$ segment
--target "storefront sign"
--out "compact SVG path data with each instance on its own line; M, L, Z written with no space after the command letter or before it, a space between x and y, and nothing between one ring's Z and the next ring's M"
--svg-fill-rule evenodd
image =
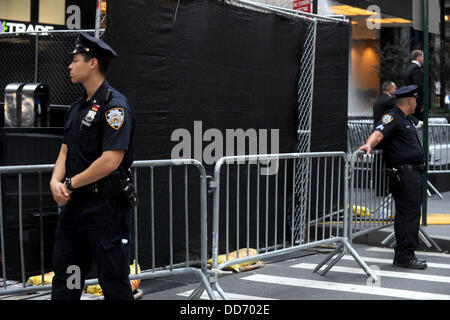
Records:
M311 0L294 0L293 3L293 9L309 13L311 13Z
M7 33L22 32L26 32L47 31L52 30L55 28L52 26L36 25L30 24L11 22L5 21L1 21L0 19L0 33Z

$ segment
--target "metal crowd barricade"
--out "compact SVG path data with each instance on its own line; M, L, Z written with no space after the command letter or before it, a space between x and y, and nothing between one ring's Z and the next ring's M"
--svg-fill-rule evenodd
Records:
M394 224L395 216L395 207L392 195L389 191L389 181L383 159L383 152L380 150L372 150L370 156L361 151L355 151L352 156L351 161L351 172L349 196L349 205L354 213L349 215L349 238L352 240L362 235L376 231ZM419 237L430 249L433 245L440 253L442 250L438 244L430 237L424 229L419 228ZM384 246L394 247L395 243L395 233L393 232L380 243ZM429 186L433 185L428 182Z
M450 173L450 125L445 117L433 117L429 119L428 131L429 143L429 157L428 174L443 174ZM347 149L349 157L351 157L352 153L365 143L367 139L373 131L373 119L354 119L348 120L347 127L348 132L347 139ZM443 197L431 182L427 181L428 187L438 195L442 200ZM418 129L419 138L422 139L422 128ZM427 190L428 195L431 196L431 192Z
M351 160L351 166L350 171L351 175L349 183L349 206L350 210L349 221L349 238L353 239L359 236L384 228L393 224L395 215L395 208L392 196L389 192L389 180L385 170L385 165L383 159L383 152L380 150L372 150L369 156L362 151L357 151L353 153Z
M53 169L53 165L31 165L29 166L6 166L0 167L0 244L2 260L2 273L0 288L0 295L12 294L16 293L37 291L39 290L29 290L32 288L26 287L25 265L26 261L24 251L24 239L23 216L23 176L30 173L36 173L38 177L39 201L39 225L40 235L39 239L40 255L40 264L42 279L42 283L44 283L44 254L43 229L43 209L42 205L43 187L43 174L50 173ZM3 207L3 200L5 199L2 182L2 178L11 174L17 174L17 178L18 188L17 192L18 196L18 218L20 262L20 270L23 287L21 288L8 288L8 284L6 272L6 263L8 256L5 247L5 228L4 223L5 219ZM47 286L44 290L47 290L51 287Z
M362 145L364 144L366 140L370 135L373 131L373 119L359 119L357 120L348 120L347 125L347 150L350 156L353 151L358 149Z
M165 276L191 274L197 276L201 282L199 288L193 292L189 299L197 299L205 289L211 299L217 299L213 293L208 279L207 262L207 191L205 170L201 163L193 159L178 159L176 160L159 160L135 161L132 166L135 186L138 187L142 181L146 181L150 186L148 194L137 190L138 198L142 200L147 197L149 209L136 206L134 210L134 246L135 274L129 276L130 280L137 279L146 279ZM23 247L22 206L22 175L26 173L36 173L40 176L41 172L49 172L53 171L53 165L33 165L29 166L12 166L0 167L0 177L5 174L18 174L19 216L19 237L22 283L20 287L8 287L6 269L7 254L5 250L4 239L4 226L3 203L0 201L0 232L2 256L2 286L0 290L0 295L5 295L43 291L51 291L51 285L44 285L44 266L42 250L43 243L41 240L41 269L42 285L34 286L27 286L25 276L25 257ZM188 230L188 218L190 214L188 209L189 195L188 166L198 169L200 181L200 195L198 212L200 212L200 233L199 238L200 250L200 269L191 266L199 261L192 261L189 257L189 244L190 236ZM158 200L167 202L169 219L169 265L161 266L156 265L156 251L155 237L156 233L163 228L155 228L155 204ZM174 263L174 252L181 244L174 242L174 227L173 196L175 188L182 190L184 194L185 244L185 262ZM150 234L150 250L149 255L152 259L151 268L145 269L138 273L140 245L138 234L138 215L149 215L151 221ZM155 194L154 175L154 169L158 167L167 168L167 177L169 184L169 190L164 191L167 196L155 199ZM174 178L173 174L174 168L184 167L183 176L178 178L183 181L182 185L173 185ZM97 284L99 279L90 279L85 281L86 286ZM138 174L138 170L145 168L149 170L148 175ZM42 185L42 181L39 177L39 184ZM40 193L44 190L40 187ZM47 180L47 189L49 184Z
M348 190L347 186L348 168L347 155L343 152L326 152L322 153L302 153L236 156L224 157L217 161L214 173L214 180L209 183L213 193L212 273L217 276L210 277L213 286L224 300L228 298L218 282L217 275L229 266L272 257L318 246L339 244L336 250L325 258L313 271L316 272L333 258L335 254L339 253L320 274L324 275L347 253L351 254L364 271L376 281L377 277L354 250L348 240L348 213L347 202ZM297 162L305 162L308 169L304 174L309 176L308 186L303 194L295 194L295 180ZM294 217L296 206L306 206L305 214L301 217ZM301 221L301 238L294 234L298 226L293 227L295 219ZM219 251L225 251L225 261L219 264ZM236 250L237 259L230 259L230 252ZM250 255L250 249L256 250L256 255Z
M446 123L429 123L429 153L428 174L450 173L450 124Z

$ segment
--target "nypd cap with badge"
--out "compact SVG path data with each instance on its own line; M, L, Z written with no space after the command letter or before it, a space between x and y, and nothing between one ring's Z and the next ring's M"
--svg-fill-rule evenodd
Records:
M411 85L404 87L400 88L394 92L393 91L393 95L397 98L396 99L411 97L416 97L416 99L418 94L417 92L418 86L416 85ZM381 123L374 129L381 131L384 131L386 125L388 125L393 122L394 118L393 113L388 111L388 112L383 115L381 119Z
M393 95L397 98L395 99L410 97L416 97L416 99L418 95L417 91L418 87L417 85L411 85L404 87L400 88L394 92L393 91Z
M117 57L118 55L114 49L113 49L107 44L103 41L97 38L91 36L85 33L80 33L76 41L74 50L70 53L73 55L79 53L83 53L95 58L104 59L111 59Z

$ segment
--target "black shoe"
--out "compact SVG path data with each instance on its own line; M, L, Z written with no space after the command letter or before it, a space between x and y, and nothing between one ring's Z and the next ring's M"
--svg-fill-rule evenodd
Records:
M426 260L420 259L419 259L415 256L414 256L407 258L398 258L394 256L393 263L394 265L398 265L399 261L403 261L416 260L421 263L425 263L426 265Z
M411 258L413 259L402 261L394 261L394 265L398 267L408 268L413 269L417 269L422 270L427 268L427 265L425 260L421 260L416 258Z
M416 258L416 259L418 262L426 264L426 260Z

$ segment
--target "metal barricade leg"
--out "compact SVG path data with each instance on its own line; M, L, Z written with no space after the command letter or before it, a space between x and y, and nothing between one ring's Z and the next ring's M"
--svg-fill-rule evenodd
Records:
M420 227L419 230L419 238L428 248L435 247L438 252L442 252L442 250L438 244ZM389 245L391 248L394 247L395 243L395 232L393 232L381 242L381 245L385 246Z
M320 275L325 276L328 271L338 262L339 262L346 253L346 251L342 244L340 249L341 253L333 260L329 263L325 269L320 273Z
M419 228L419 235L423 241L425 239L429 241L430 245L431 246L427 246L430 247L434 246L438 252L442 252L442 250L438 244L429 236L427 232L421 228Z
M334 265L342 259L342 257L349 253L353 257L360 267L364 270L368 277L371 277L373 282L376 282L378 279L374 272L370 268L363 260L356 251L351 245L347 239L343 239L341 244L331 253L319 264L315 268L312 272L317 272L321 268L338 253L340 254L330 262L327 266L320 274L320 275L324 276Z
M420 239L428 248L431 248L432 246L430 242L428 240L423 234L419 228L419 230L418 235Z
M324 265L337 253L343 249L343 243L341 243L334 251L327 255L327 257L313 269L313 273L317 272L320 268Z
M201 273L201 283L199 287L193 291L189 297L188 296L188 300L199 300L205 289L207 293L211 301L212 300L217 300L210 283L209 281L203 273Z
M345 239L343 240L345 247L353 257L360 266L366 273L369 277L371 277L373 282L376 282L378 279L376 275L375 274L363 260L358 254L348 241Z
M430 184L432 183L428 180L427 182L429 187L442 199L443 199L443 197L441 193L435 188L433 184ZM431 196L430 192L429 195Z
M218 282L217 281L214 285L215 289L216 289L220 296L223 300L229 300L228 296L226 294Z
M384 240L381 241L381 245L386 246L392 241L393 241L395 236L395 232L392 232L391 234L387 236Z
M188 300L199 300L205 289L203 285L201 285L196 289L194 290L188 298Z
M212 289L212 294L214 295L214 299L217 299L217 297L214 293L214 289L217 292L221 300L229 300L228 296L226 294L220 285L218 281L218 277L216 273L217 272L219 272L219 270L215 270L217 271L213 271L209 278L210 285Z

